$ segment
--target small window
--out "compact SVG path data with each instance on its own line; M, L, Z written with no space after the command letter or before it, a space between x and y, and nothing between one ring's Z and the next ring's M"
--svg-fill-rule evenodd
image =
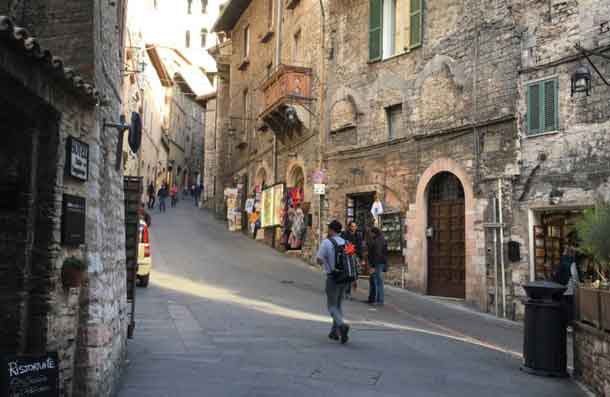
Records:
M207 10L208 0L201 0L201 12L202 14L206 14Z
M388 135L389 139L395 139L398 135L401 124L402 108L402 104L398 104L396 105L390 106L386 108L386 115L388 130Z
M190 32L188 29L185 34L185 46L186 48L190 48Z
M191 15L192 13L192 0L187 0L187 14Z
M529 84L527 87L527 129L529 135L533 135L557 130L559 126L558 83L558 79L549 79Z
M250 33L249 26L244 27L243 40L244 40L243 47L243 57L246 58L249 56L250 48Z

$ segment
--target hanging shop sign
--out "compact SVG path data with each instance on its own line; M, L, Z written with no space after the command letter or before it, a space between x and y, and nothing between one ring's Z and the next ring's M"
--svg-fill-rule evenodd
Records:
M62 224L62 245L79 245L85 242L86 198L64 194L63 199Z
M317 195L325 195L326 193L326 185L324 184L314 184L313 189L314 194Z
M44 355L38 356L21 356L9 355L0 357L0 395L9 397L18 396L49 397L59 397L59 364L57 352L51 352Z
M73 137L68 137L66 153L66 169L67 175L80 180L85 181L88 179L89 162L89 145Z

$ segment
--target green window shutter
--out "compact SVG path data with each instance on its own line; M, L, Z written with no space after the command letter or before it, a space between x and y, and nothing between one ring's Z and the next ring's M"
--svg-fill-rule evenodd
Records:
M409 41L411 49L422 45L422 0L410 0L410 41Z
M382 53L382 8L383 0L370 0L369 21L369 60L377 60L381 59Z
M542 86L539 82L528 86L527 101L527 116L528 134L536 134L541 132L541 104L542 92L541 94Z
M553 131L558 129L558 80L549 80L544 82L544 105L543 103L544 109L544 132Z

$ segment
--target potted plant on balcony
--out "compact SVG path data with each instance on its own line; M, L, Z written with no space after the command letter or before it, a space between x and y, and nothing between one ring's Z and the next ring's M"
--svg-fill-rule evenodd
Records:
M610 204L602 203L591 209L585 210L583 217L576 227L580 242L579 250L591 259L594 273L594 281L586 285L579 286L578 305L581 320L601 328L610 330L610 286L608 282L610 270Z
M81 285L84 272L86 267L84 261L74 256L72 256L65 259L62 265L61 278L62 276L62 283L65 289L78 287Z

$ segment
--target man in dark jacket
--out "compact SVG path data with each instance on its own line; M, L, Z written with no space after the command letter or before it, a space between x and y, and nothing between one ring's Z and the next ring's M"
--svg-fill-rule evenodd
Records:
M384 303L384 290L383 273L387 270L388 256L387 242L380 229L374 226L371 230L372 237L368 245L368 255L369 265L371 269L371 285L368 302L372 304L383 305Z
M341 237L348 242L354 245L356 249L356 255L358 264L361 262L363 249L362 238L361 234L358 230L358 225L354 222L350 222L347 229L341 234ZM352 285L351 283L346 286L346 299L351 300L351 293ZM353 284L357 285L357 281Z

